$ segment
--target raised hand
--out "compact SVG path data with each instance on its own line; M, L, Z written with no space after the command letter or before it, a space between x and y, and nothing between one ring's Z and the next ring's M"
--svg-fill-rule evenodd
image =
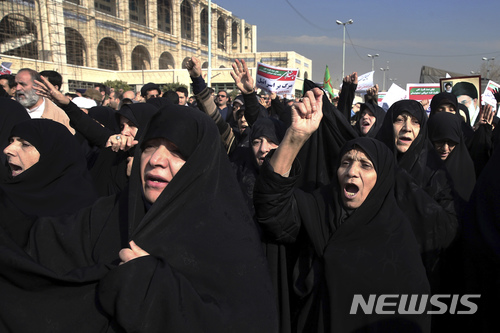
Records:
M233 71L230 73L236 85L240 91L244 94L251 94L254 90L254 82L252 77L244 60L238 61L240 60L235 59L235 61L232 65Z
M37 95L44 97L49 99L59 106L64 106L70 104L70 99L52 85L48 80L48 79L42 76L42 82L34 79L35 85L33 85Z
M322 98L323 94L322 90L318 88L314 88L314 89L307 91L301 102L295 102L292 108L292 123L290 127L292 138L296 139L307 140L312 133L317 130L321 121L323 115L322 110L323 102Z
M186 67L191 77L196 78L202 75L201 61L197 58L195 57L191 57L189 61L187 62Z

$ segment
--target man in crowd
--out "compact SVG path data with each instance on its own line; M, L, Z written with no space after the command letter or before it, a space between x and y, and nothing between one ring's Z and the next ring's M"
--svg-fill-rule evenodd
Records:
M69 124L69 119L65 112L50 101L36 94L34 87L36 85L35 80L42 82L40 74L32 69L26 68L22 68L17 74L15 78L16 86L16 91L15 96L17 101L27 109L27 111L31 118L44 118L51 119L65 125L72 134L76 133L74 130Z
M6 74L0 76L0 84L9 95L13 97L15 96L16 86L15 79L14 75Z
M150 99L151 98L156 98L161 97L161 90L159 86L159 85L150 82L150 83L145 84L141 89L141 96L146 100Z
M179 98L179 105L188 106L189 106L187 99L189 94L188 90L184 87L180 86L182 87L179 87L174 91L178 94Z
M227 104L228 100L228 96L226 91L222 90L221 90L217 93L216 97L215 102L217 106L217 110L219 111L222 117L226 122L230 120L230 116L232 115Z

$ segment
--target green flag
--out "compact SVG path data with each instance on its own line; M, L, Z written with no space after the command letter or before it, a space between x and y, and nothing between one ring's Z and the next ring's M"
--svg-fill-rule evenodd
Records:
M323 86L326 91L330 93L332 99L335 96L333 92L333 87L331 83L331 80L328 65L326 65L326 67L324 77L324 86Z

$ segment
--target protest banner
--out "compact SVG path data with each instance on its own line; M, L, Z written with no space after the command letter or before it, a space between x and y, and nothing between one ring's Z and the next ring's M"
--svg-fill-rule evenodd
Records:
M298 69L292 69L277 67L261 63L258 63L257 67L256 80L256 86L269 92L273 92L279 95L285 95L283 94L292 95L295 93L294 90L295 81L298 74Z
M372 71L359 76L358 77L358 83L357 87L356 92L366 91L374 86L373 79L374 75L374 71Z
M497 101L494 96L493 93L494 90L500 90L500 84L490 80L487 85L482 95L482 100L483 104L486 103L492 106L494 111L495 110L496 110L497 105Z

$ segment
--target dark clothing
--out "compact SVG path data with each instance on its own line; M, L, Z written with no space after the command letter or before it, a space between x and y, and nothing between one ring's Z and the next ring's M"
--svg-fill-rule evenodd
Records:
M122 195L102 198L94 206L69 217L57 219L43 219L37 222L31 233L29 253L36 261L20 265L15 260L7 261L8 270L0 272L0 276L10 274L14 281L21 279L21 283L6 283L10 301L18 294L34 299L37 305L46 307L50 324L43 315L22 312L31 320L11 323L26 327L20 331L55 332L99 332L108 330L118 332L275 332L278 325L271 284L255 227L239 193L233 190L237 185L233 177L226 177L232 171L219 139L219 134L211 119L199 112L182 106L163 107L151 121L150 127L140 134L128 189ZM139 168L145 138L162 137L177 145L186 162L153 204L144 200ZM117 267L118 253L131 239L151 255L137 258ZM23 284L22 277L34 271L40 271L40 279L45 278L44 284L34 290ZM69 304L68 309L62 309L62 303L52 301L61 291L65 291L65 301ZM11 325L8 313L1 311L6 328ZM8 252L2 247L4 256L18 256L14 250ZM14 305L8 310L19 316ZM12 246L0 237L3 246ZM74 318L78 326L74 326L68 318Z
M441 112L430 117L428 122L429 126L429 139L434 143L440 141L446 141L450 140L456 144L455 148L450 153L444 162L453 182L455 190L460 197L462 206L467 203L474 187L476 177L473 163L466 146L462 131L461 125L463 121L455 115L447 112Z
M255 186L254 201L258 218L265 234L281 243L295 243L303 228L308 236L305 240L311 250L302 252L294 271L294 286L296 294L300 297L300 306L296 324L298 332L351 332L355 331L384 332L429 332L429 318L425 315L389 315L363 314L360 309L356 314L350 314L354 295L407 294L426 294L430 291L419 254L417 243L409 222L397 207L393 193L394 178L392 177L394 165L389 152L381 143L371 139L360 138L350 141L342 151L341 156L354 147L361 147L372 161L377 172L377 182L362 205L354 211L346 211L341 201L341 190L336 177L332 178L332 183L311 193L303 192L294 188L300 172L300 164L296 162L292 168L291 177L286 178L274 173L269 163L265 162Z
M228 106L227 106L223 108L222 109L217 106L217 111L219 111L223 119L227 122L229 122L232 117L232 112Z
M356 132L360 136L364 136L368 137L375 138L378 132L382 126L386 113L382 108L371 102L361 104L360 109L356 115L356 124L353 126ZM367 109L372 113L376 120L366 135L363 135L361 129L361 121L363 111Z
M427 116L420 103L412 100L403 100L395 103L390 107L384 120L382 127L377 134L377 138L386 144L393 153L393 159L397 162L395 194L398 205L410 221L419 244L424 264L431 281L431 286L438 284L439 277L431 273L437 269L440 253L454 240L458 230L458 225L453 194L452 182L444 164L440 159L428 137ZM420 125L419 133L405 153L399 153L396 147L393 124L399 114L405 111L417 118Z
M8 172L8 167L6 164L6 157L3 151L9 144L9 140L11 135L11 131L14 126L19 123L31 119L26 110L22 105L15 101L10 98L4 97L0 97L0 180L7 176Z
M18 218L16 223L8 217L12 214L19 217L15 210L19 211L28 217L51 216L57 216L73 213L82 208L89 206L95 202L98 195L86 166L86 162L76 140L64 125L48 119L30 119L14 126L11 132L11 136L19 137L31 143L40 153L39 161L32 166L15 177L9 176L0 183L0 187L4 192L0 199L0 204L2 208L2 225L17 243L24 246L27 236L27 225Z
M498 202L500 195L500 179L498 171L500 167L500 150L497 148L478 179L470 201L468 212L464 221L464 230L462 238L464 249L461 254L465 269L464 279L466 284L463 293L481 295L479 299L474 299L474 303L478 305L478 311L473 315L467 315L467 322L460 332L498 332L498 315L500 308L498 300L500 296L500 235L499 230L500 212Z

